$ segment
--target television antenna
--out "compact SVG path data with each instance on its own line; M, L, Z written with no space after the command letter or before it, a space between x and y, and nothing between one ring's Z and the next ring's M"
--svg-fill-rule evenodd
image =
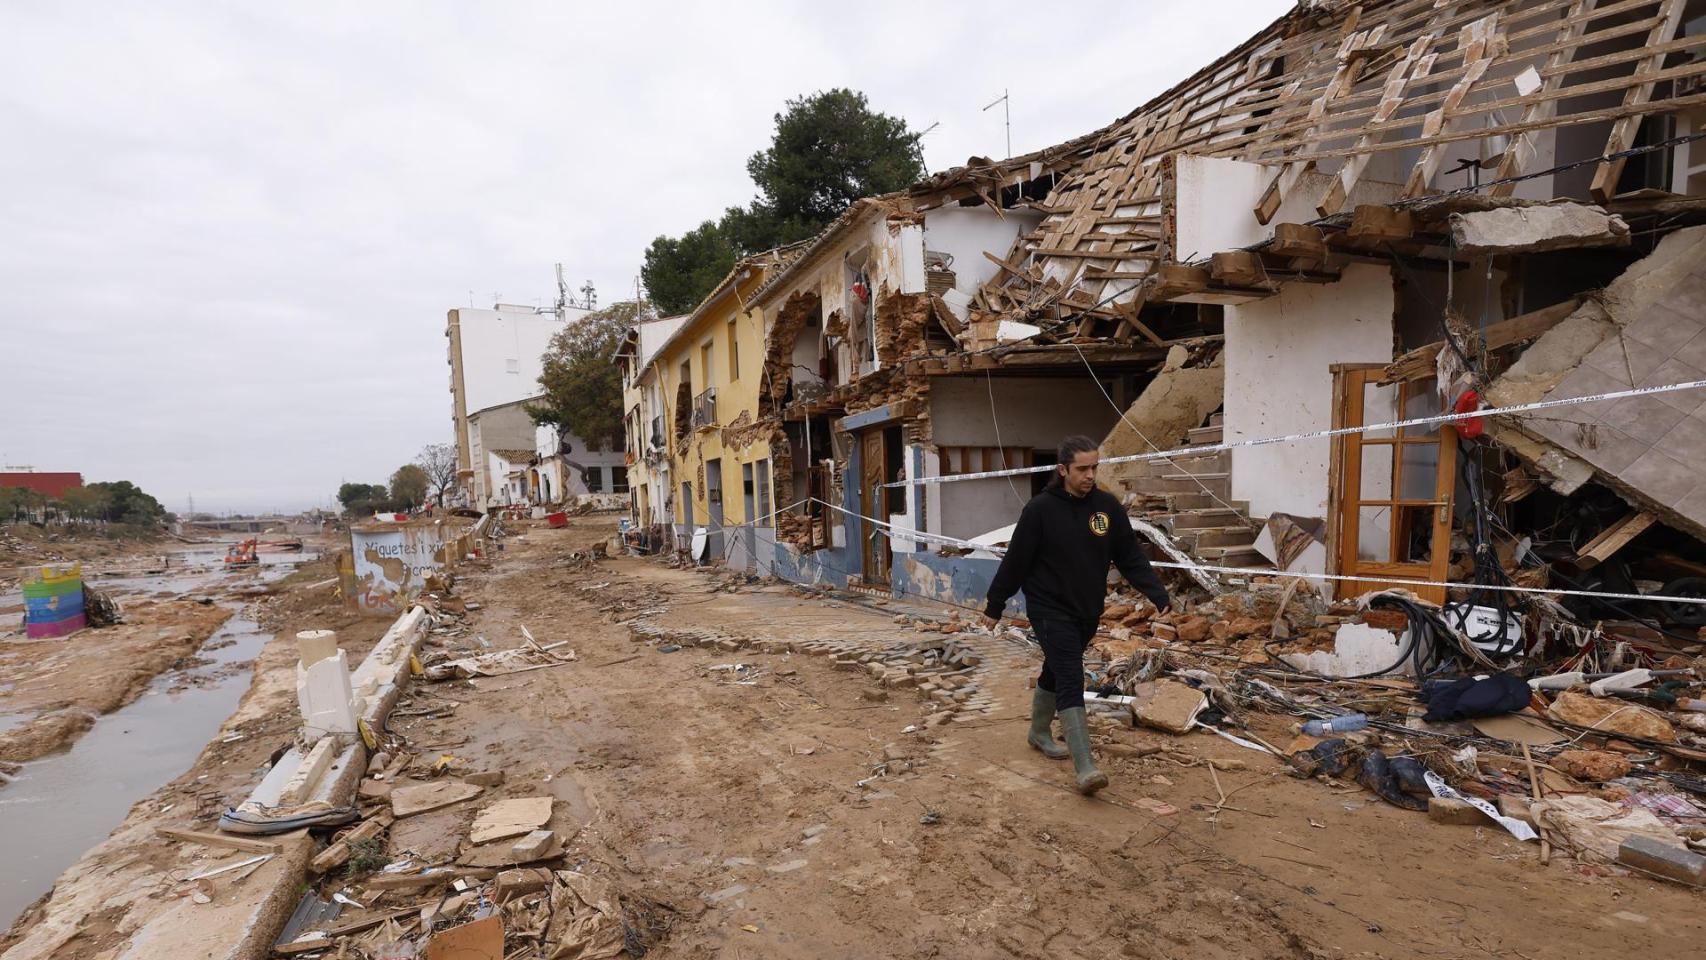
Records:
M1010 95L1008 90L1004 89L1003 95L985 106L981 111L986 112L998 104L1004 105L1004 122L1006 133L1006 157L1010 159L1013 155L1011 141L1010 103Z

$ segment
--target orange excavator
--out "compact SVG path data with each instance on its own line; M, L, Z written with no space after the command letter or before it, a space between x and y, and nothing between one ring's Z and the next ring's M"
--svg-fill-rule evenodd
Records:
M257 565L259 562L257 554L258 541L255 537L231 545L223 563L228 567L240 567Z

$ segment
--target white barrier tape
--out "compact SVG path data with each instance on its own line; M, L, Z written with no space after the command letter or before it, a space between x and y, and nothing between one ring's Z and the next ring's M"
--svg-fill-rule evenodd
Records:
M1390 576L1380 577L1294 572L1163 561L1149 561L1152 567L1232 575L1242 578L1258 577L1293 578L1325 581L1379 583L1408 588L1422 586L1578 597L1588 598L1706 605L1706 597L1692 597L1657 594L1633 594L1554 588L1538 588L1509 585L1491 585L1399 578ZM886 529L897 530L906 538L960 548L984 551L999 556L1005 556L1005 547L977 544L970 541L895 527L891 524L813 498L815 502Z
M1234 441L1148 453L1105 458L1100 461L1101 465L1169 459L1249 447L1327 438L1379 430L1391 430L1436 424L1446 424L1475 418L1525 413L1595 402L1651 395L1706 387L1706 379L1679 383L1645 387L1575 398L1567 398L1501 407L1488 407L1466 412L1445 414L1388 422L1330 429L1273 437ZM957 482L1050 472L1056 469L1054 465L1030 467L943 476L915 478L888 483L884 487L899 487Z
M1153 567L1184 569L1195 569L1235 575L1245 578L1261 576L1318 580L1381 583L1402 587L1433 586L1451 589L1469 589L1591 598L1697 604L1706 605L1706 597L1690 597L1655 594L1638 594L1603 592L1555 588L1539 588L1408 579L1391 577L1375 577L1292 572L1195 564L1181 564L1151 561Z

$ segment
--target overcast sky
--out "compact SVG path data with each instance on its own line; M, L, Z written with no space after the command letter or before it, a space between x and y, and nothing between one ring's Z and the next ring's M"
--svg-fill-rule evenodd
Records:
M324 503L342 480L380 482L427 443L452 439L443 317L454 306L551 302L554 262L562 262L573 287L592 279L604 304L631 295L645 246L658 233L678 233L753 195L744 160L767 144L775 114L788 97L840 85L865 91L873 106L923 130L930 170L1005 152L1001 108L979 109L1010 89L1015 154L1083 134L1138 106L1251 35L1290 6L1290 0L1209 0L1090 4L873 2L863 4L259 3L0 3L0 344L0 463L82 472L87 480L131 479L179 512L193 493L198 510L299 509Z

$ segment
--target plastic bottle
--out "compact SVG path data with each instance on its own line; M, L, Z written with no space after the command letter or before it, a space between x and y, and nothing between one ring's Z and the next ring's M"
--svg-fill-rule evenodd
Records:
M1314 737L1322 737L1362 730L1368 726L1368 717L1361 713L1352 713L1326 720L1312 719L1303 724L1302 729L1305 734Z

